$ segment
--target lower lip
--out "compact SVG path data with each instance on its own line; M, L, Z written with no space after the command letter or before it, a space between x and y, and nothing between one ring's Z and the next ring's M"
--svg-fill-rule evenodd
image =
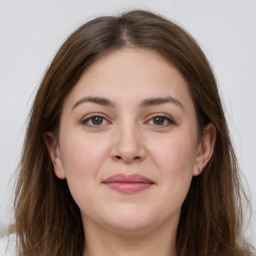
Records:
M148 183L103 183L106 185L110 188L116 191L128 194L132 194L149 188L154 184Z

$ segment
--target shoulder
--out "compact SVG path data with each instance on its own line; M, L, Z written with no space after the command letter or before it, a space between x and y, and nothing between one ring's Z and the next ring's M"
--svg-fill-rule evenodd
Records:
M14 256L16 255L15 251L16 243L16 238L15 234L12 234L12 235L0 237L0 256Z

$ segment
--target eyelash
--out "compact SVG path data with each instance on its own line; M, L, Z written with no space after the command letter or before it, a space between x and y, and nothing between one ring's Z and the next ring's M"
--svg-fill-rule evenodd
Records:
M153 125L160 128L169 126L174 125L176 124L174 120L171 118L167 116L163 115L156 115L152 117L146 122L149 123L151 121L153 121L153 123L156 118L161 118L165 123L165 124L150 124ZM91 127L95 127L100 126L106 125L101 123L99 125L95 124L92 123L94 118L101 118L102 122L106 122L109 123L109 121L103 116L99 114L95 114L95 115L90 116L83 120L82 121L81 123L86 126ZM89 123L90 121L90 125ZM167 122L167 125L166 123Z
M160 124L152 124L158 127L162 126L165 127L176 124L174 120L171 118L167 116L163 115L156 115L152 117L148 120L152 121L150 120L155 120L156 118L160 118L165 122L167 122L167 125L166 123L162 125L163 124L158 125Z
M91 123L94 118L100 118L106 122L108 122L106 118L103 116L99 114L95 114L95 115L90 116L83 120L82 119L82 124L87 126L92 127L100 126L103 124L97 125L93 124L89 124L90 121Z

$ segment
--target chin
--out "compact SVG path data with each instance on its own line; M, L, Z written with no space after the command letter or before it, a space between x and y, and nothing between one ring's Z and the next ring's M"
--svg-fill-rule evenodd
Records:
M110 229L118 233L123 234L135 234L133 233L142 234L148 232L156 226L158 225L156 224L162 221L158 219L158 215L153 213L152 211L144 209L141 209L141 207L133 206L127 206L120 209L118 206L118 209L113 209L111 210L108 215L105 211L105 216L102 216L105 223Z

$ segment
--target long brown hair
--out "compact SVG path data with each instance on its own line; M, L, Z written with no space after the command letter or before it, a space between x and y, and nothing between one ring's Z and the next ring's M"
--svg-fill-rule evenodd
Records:
M178 256L227 256L250 255L249 249L244 245L241 233L242 221L241 200L242 190L240 184L236 157L233 150L214 75L205 56L193 38L179 26L161 16L145 11L135 10L116 17L109 16L97 18L83 25L68 38L57 53L46 73L39 88L32 107L24 145L16 191L15 204L15 230L18 240L19 254L25 256L49 256L82 255L85 244L85 240L80 212L69 191L66 181L58 179L55 175L53 169L44 140L44 133L51 131L58 133L63 101L75 85L86 68L103 55L115 50L125 47L147 48L156 51L175 66L186 81L197 113L199 136L201 136L202 130L208 123L213 123L216 128L216 143L212 157L201 175L193 178L190 189L181 210L181 214L176 239L176 252Z

